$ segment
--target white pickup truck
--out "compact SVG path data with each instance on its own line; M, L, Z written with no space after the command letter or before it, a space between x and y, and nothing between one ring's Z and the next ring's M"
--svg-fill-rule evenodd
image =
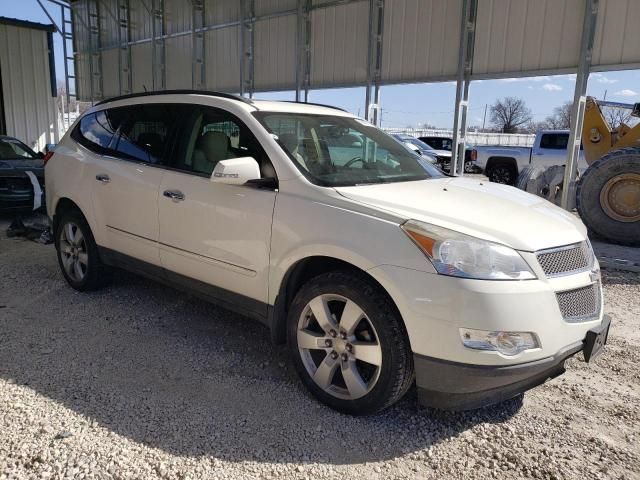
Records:
M562 165L566 164L569 130L539 130L536 135L533 147L487 146L475 146L477 158L475 165L482 169L492 182L515 185L519 174L526 166L530 165L545 167L556 165ZM578 165L578 172L582 172L588 167L581 149Z

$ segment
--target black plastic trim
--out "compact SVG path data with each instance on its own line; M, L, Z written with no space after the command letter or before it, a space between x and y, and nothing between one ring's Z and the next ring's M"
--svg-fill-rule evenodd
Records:
M560 375L565 371L564 364L567 359L584 349L584 342L580 341L566 347L553 356L527 363L505 366L474 365L455 362L414 354L414 361L419 403L425 406L455 411L476 409L498 403L513 397Z
M186 292L227 309L259 321L269 327L270 326L268 313L269 305L260 301L168 270L162 267L145 262L105 247L98 246L100 257L105 264L123 269Z
M278 102L286 103L290 103L304 105L308 105L328 108L331 109L337 110L348 113L352 113L347 110L340 107L338 107L331 105L319 103L306 102L302 101L288 100L278 100Z
M221 92L200 90L182 89L178 89L176 90L169 90L157 91L141 92L118 96L103 100L95 104L95 106L100 106L109 103L121 100L131 99L145 97L165 95L183 95L194 94L229 99L239 101L249 105L255 106L251 100L240 96Z

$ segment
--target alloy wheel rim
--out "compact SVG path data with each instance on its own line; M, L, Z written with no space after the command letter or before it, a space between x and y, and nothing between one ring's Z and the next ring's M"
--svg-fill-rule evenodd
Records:
M304 308L298 322L297 339L299 353L306 370L316 384L325 392L337 398L348 400L355 400L368 394L377 384L382 366L382 349L375 328L361 307L348 298L333 294L323 294L312 299Z
M61 230L59 245L62 262L65 271L69 277L78 282L82 281L86 277L88 266L88 255L87 251L86 240L80 228L74 222L67 222Z

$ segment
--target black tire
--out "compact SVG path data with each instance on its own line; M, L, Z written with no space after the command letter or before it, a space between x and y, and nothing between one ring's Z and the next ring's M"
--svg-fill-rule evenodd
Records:
M529 182L532 178L536 178L540 176L544 171L544 167L539 167L528 165L520 172L515 186L523 191L527 191L527 186ZM534 191L529 193L535 193Z
M288 348L296 369L302 381L315 397L332 408L341 412L356 415L374 414L390 406L403 397L413 383L413 358L404 324L396 308L386 293L378 286L364 275L347 271L337 271L320 275L311 279L299 290L289 309L287 329ZM365 314L367 319L374 327L381 350L381 363L377 380L366 395L355 399L339 399L316 384L306 367L298 347L298 323L310 301L321 295L337 295L347 298L359 306ZM327 351L325 359L330 356Z
M491 182L504 184L514 186L517 180L518 174L517 168L515 166L505 163L499 163L492 166L487 173L488 178Z
M55 244L58 261L62 274L69 285L73 288L79 291L90 291L98 289L108 283L111 277L111 270L103 264L100 258L95 240L89 226L81 212L77 210L71 210L62 213L60 219L56 221ZM83 240L83 250L86 254L87 262L86 266L83 270L84 274L83 278L74 278L67 270L64 259L69 257L63 252L64 230L67 225L73 225L81 232Z
M606 212L601 203L601 193L609 180L622 174L631 174L640 175L640 148L628 147L610 152L592 164L586 171L577 184L576 199L576 204L579 215L587 227L598 236L610 242L630 246L640 246L640 221L626 222L613 218Z

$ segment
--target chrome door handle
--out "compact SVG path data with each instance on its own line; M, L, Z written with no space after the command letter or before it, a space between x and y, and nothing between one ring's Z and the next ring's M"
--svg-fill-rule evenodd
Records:
M104 174L99 174L95 176L96 180L101 182L104 183L108 183L110 182L110 178L108 175Z
M180 201L184 200L185 199L185 195L181 192L177 190L165 190L163 193L164 196L173 200Z

